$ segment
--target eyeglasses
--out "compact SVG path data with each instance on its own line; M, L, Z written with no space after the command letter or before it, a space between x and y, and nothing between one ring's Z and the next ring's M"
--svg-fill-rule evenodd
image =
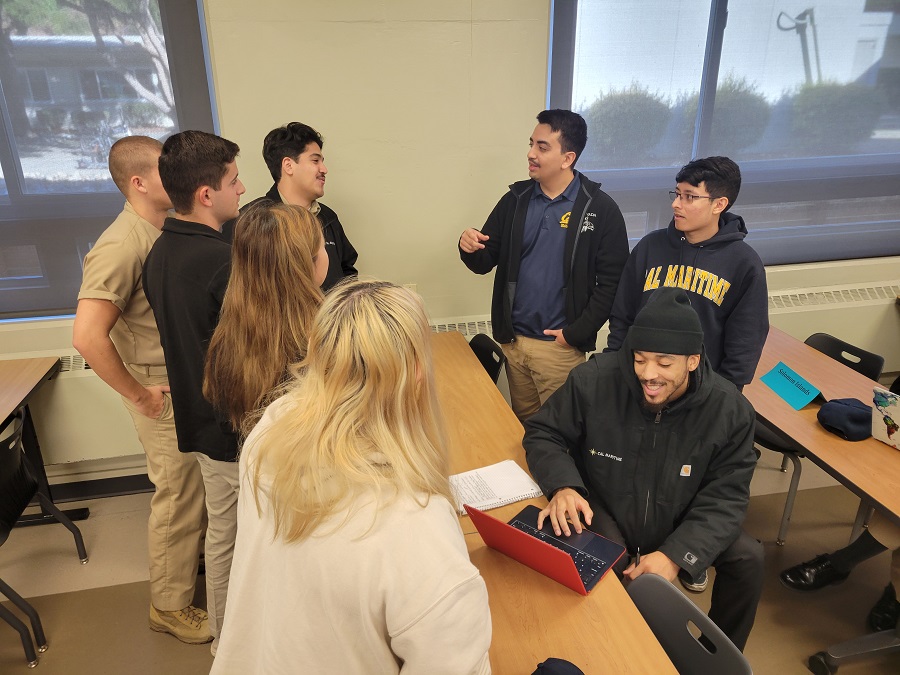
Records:
M696 199L706 199L715 200L717 197L698 195L687 193L681 193L677 191L667 191L672 201L676 199L681 199L685 203L689 205L693 204Z

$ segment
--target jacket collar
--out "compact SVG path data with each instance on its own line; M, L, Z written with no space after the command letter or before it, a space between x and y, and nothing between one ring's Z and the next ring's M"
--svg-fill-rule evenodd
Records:
M515 197L520 198L524 195L529 195L528 191L535 189L537 183L533 178L512 183L508 187ZM593 196L601 187L601 183L593 181L588 178L578 171L574 172L579 179L580 189L589 196Z
M170 232L176 234L209 237L223 241L227 241L221 232L215 230L204 224L172 217L167 217L163 226L163 232Z

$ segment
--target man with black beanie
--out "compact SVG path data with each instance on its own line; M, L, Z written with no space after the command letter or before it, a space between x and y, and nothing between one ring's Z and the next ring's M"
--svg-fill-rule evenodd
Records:
M681 570L692 576L712 566L717 570L709 616L742 651L752 627L762 588L763 550L760 543L741 530L749 499L749 485L756 462L753 446L754 411L732 383L714 373L705 355L700 320L682 289L660 288L636 317L621 350L597 355L572 371L565 383L525 425L524 445L529 468L550 502L538 518L539 527L547 517L558 535L582 531L581 516L590 529L627 547L630 557L622 559L614 571L630 580L650 572L674 581Z

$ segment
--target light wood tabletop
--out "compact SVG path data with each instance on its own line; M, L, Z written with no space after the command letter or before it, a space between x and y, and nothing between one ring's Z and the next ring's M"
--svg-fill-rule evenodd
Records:
M499 675L532 673L539 663L551 656L571 661L586 673L676 673L676 670L614 574L607 574L586 598L484 545L467 515L460 518L472 562L478 567L488 587L494 633L490 652L493 671ZM511 459L527 470L522 445L523 428L460 333L435 334L432 341L438 397L445 419L450 446L451 472L456 473ZM545 498L512 504L489 512L498 519L509 520L529 502L544 507Z
M43 381L53 376L59 370L59 359L55 357L41 357L28 359L0 360L0 423L19 407L27 402L30 397L41 385Z
M824 429L816 420L820 404L813 401L797 412L759 379L781 361L819 389L827 400L838 398L855 398L872 406L873 387L878 384L773 326L770 330L754 379L743 391L760 418L779 430L794 447L808 456L819 466L866 501L900 525L900 451L872 438L857 442L846 441Z

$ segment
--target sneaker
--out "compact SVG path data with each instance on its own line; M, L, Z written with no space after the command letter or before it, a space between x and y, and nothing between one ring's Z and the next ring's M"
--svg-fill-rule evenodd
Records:
M180 610L172 611L165 611L157 610L151 603L149 623L151 630L168 633L185 643L192 644L205 644L212 640L208 625L208 616L205 611L190 605Z
M872 630L877 632L894 629L898 624L898 617L900 617L900 603L897 599L893 586L890 582L886 587L881 597L873 607L868 616L868 625Z
M703 592L707 589L708 583L708 574L706 569L695 579L682 570L679 573L679 580L683 587L690 592L699 593Z

